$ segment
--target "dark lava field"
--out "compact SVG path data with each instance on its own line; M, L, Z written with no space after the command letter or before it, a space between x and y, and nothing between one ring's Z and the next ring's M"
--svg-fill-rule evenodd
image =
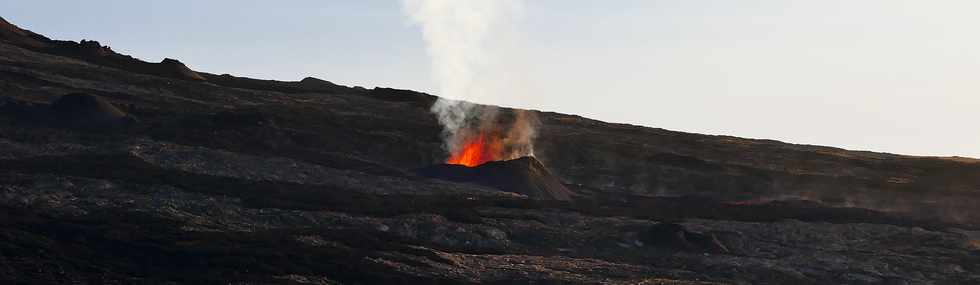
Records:
M429 110L436 97L408 90L350 87L311 77L293 82L261 80L193 71L178 60L149 63L117 53L95 41L55 41L0 20L0 284L731 284L980 284L980 161L967 158L916 157L723 136L703 135L598 121L571 115L533 111L540 122L533 157L470 169L446 167L440 124ZM501 109L501 123L513 117L514 110Z

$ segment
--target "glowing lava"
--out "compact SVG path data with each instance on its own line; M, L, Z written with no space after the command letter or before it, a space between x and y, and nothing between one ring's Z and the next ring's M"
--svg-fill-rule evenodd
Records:
M458 151L452 154L446 162L449 164L457 164L472 167L491 161L499 159L501 144L499 139L488 139L485 135L481 134L464 143L462 148Z

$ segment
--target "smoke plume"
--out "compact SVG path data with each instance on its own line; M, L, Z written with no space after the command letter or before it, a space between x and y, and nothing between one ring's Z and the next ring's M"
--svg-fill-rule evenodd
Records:
M518 18L523 6L522 0L402 0L405 10L412 22L420 26L431 60L433 76L437 84L440 97L430 108L444 128L445 146L451 155L457 153L466 145L479 138L491 141L491 148L483 151L484 155L491 153L492 159L508 159L526 155L533 155L533 140L537 121L532 112L519 111L507 116L500 116L502 112L493 106L479 105L469 102L492 102L495 95L504 90L507 83L500 80L508 70L506 66L500 66L502 53L497 51L505 48L514 41L514 22Z

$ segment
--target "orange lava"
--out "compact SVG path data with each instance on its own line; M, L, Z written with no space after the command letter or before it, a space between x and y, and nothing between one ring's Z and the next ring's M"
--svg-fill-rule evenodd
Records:
M485 135L481 134L464 143L463 147L457 152L452 154L445 163L462 165L470 167L474 167L484 163L498 159L499 153L502 145L498 139L488 139Z

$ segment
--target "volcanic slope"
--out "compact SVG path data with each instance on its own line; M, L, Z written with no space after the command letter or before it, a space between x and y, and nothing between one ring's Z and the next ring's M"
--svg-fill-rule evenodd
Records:
M417 171L420 175L428 177L452 181L473 183L487 186L510 192L520 193L532 198L565 201L570 201L575 194L569 190L555 177L548 171L546 167L533 157L524 157L516 159L503 161L492 161L473 167L454 164L439 164L423 168Z
M535 147L537 159L574 197L571 201L517 193L478 183L464 183L418 176L414 170L444 162L440 126L428 111L435 97L407 90L347 87L312 78L294 82L250 79L181 69L162 69L95 44L51 40L2 21L0 33L0 282L13 284L134 283L425 284L429 283L664 284L980 284L980 234L977 230L980 164L971 159L914 157L719 136L711 136L608 123L563 114L536 112L542 123ZM81 127L63 123L78 110L84 118L105 118L126 123Z

